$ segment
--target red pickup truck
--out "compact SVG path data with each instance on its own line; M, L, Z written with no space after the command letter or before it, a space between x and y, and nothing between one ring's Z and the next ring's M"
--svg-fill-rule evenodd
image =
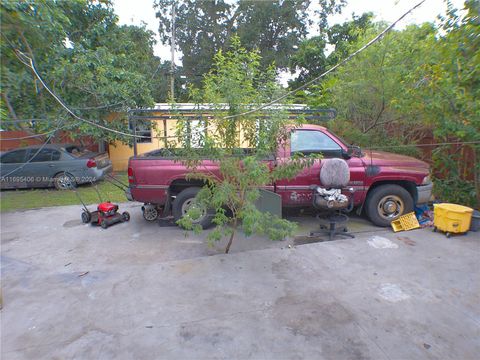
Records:
M278 153L269 160L272 166L287 161L293 153L300 152L304 154L321 153L325 159L335 157L345 159L350 169L350 187L354 189L354 205L359 213L363 210L372 222L379 226L387 226L398 217L413 210L415 204L428 203L432 190L428 163L406 156L384 152L367 150L363 152L360 148L349 145L326 128L316 125L304 125L299 128L292 129L289 140L278 147ZM126 193L128 199L145 203L143 210L145 219L152 221L156 219L162 208L170 206L175 220L181 217L203 184L199 181L187 180L188 169L165 148L129 158L128 173L129 187ZM316 160L314 165L301 172L293 179L280 181L265 187L281 196L283 207L294 207L301 208L312 206L312 194L311 185L321 185L319 175L322 164L321 160ZM218 164L210 160L204 160L201 165L205 170L218 174ZM202 226L208 225L208 221L203 221Z

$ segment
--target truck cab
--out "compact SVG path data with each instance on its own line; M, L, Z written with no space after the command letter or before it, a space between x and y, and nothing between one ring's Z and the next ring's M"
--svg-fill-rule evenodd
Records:
M315 125L305 125L300 128L292 129L290 138L279 150L277 161L286 161L297 152L305 154L321 154L323 158L341 158L346 161L350 169L350 181L348 186L354 190L354 205L360 212L363 208L371 221L380 226L387 226L393 220L406 213L413 211L414 205L428 202L431 196L432 186L429 176L429 165L422 161L406 156L379 151L365 150L349 145L331 132L327 128ZM310 206L312 202L312 192L309 185L316 184L321 186L319 176L322 165L322 160L315 160L313 166L304 170L291 180L284 180L277 182L275 191L281 195L283 205L287 207L299 207Z

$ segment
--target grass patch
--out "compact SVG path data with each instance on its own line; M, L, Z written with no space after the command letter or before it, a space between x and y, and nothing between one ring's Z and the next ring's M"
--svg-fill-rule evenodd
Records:
M53 188L47 189L31 189L3 190L0 195L0 211L5 212L26 209L81 204L80 200L72 190L57 190ZM96 184L103 201L109 200L114 203L123 202L127 201L124 191L118 188L108 181L101 181ZM77 189L78 193L85 204L98 204L100 200L94 188L91 184L80 185ZM115 174L115 177L124 184L128 184L128 179L126 173Z

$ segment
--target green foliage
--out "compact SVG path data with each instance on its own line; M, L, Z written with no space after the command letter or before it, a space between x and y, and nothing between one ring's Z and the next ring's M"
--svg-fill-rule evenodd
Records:
M237 34L244 45L248 50L259 49L261 57L261 68L267 68L274 62L278 68L288 68L289 59L296 51L301 39L305 37L309 26L312 22L309 17L307 10L311 4L311 0L261 1L240 0L234 1L155 0L161 40L165 44L170 44L171 30L171 15L172 3L176 3L175 29L176 43L183 55L182 59L184 70L188 83L200 87L202 83L202 76L208 73L211 68L215 54L221 50L225 51L229 46L232 35ZM325 27L327 15L339 12L345 1L341 0L316 0L320 6L315 16L320 27Z
M466 1L466 15L460 18L454 8L450 9L440 30L432 24L412 25L403 30L391 32L381 42L374 45L351 60L310 92L305 94L310 105L328 104L338 109L338 117L331 125L334 131L360 145L370 148L382 147L386 150L411 155L419 155L414 145L427 137L433 137L435 142L471 142L480 141L480 73L480 26L478 1ZM435 180L435 193L440 200L480 206L479 164L480 148L478 144L466 144L461 150L446 146L436 148L432 154L433 176ZM374 37L385 25L380 23L363 22L368 27L358 29L346 27L348 33L355 35L342 42L338 50L344 56L351 53ZM462 161L467 151L474 155L469 170Z
M129 26L119 26L110 1L77 0L69 1L42 0L1 2L2 60L2 97L9 110L9 118L16 119L47 118L53 121L38 123L33 130L39 132L54 129L58 119L72 122L65 112L37 81L30 70L17 59L13 49L18 49L34 60L37 68L48 85L80 116L122 131L127 130L128 123L121 117L107 118L112 111L123 111L130 107L151 106L154 101L153 96L161 98L157 84L165 75L159 71L155 72L160 60L153 55L154 34L143 27ZM88 134L100 140L113 141L117 136L86 124L81 124L72 135ZM24 128L29 123L20 123Z
M480 2L470 0L465 2L465 15L461 18L451 6L443 24L443 30L445 34L440 38L438 46L435 50L440 61L430 64L424 68L424 80L422 88L427 110L431 113L431 123L436 139L449 142L455 141L476 142L480 141L480 70ZM480 207L480 144L474 144L464 146L463 151L470 149L473 156L473 170L473 178L467 178L462 170L463 164L458 161L457 153L444 147L437 149L433 154L434 163L439 171L436 172L437 196L443 200L462 203L472 206Z
M191 133L188 120L178 122L177 134L184 148L183 154L184 162L191 170L189 177L202 180L206 184L196 196L197 205L177 222L184 228L197 231L201 229L192 222L201 214L201 209L212 208L215 212L213 222L217 227L207 236L210 242L218 241L224 237L230 237L226 250L228 252L238 227L247 235L258 234L266 235L273 240L282 239L291 234L295 228L294 224L268 213L262 213L255 208L255 202L260 195L259 188L272 184L278 179L292 178L314 159L299 156L286 163L271 168L272 163L264 160L276 153L278 141L286 136L289 121L284 110L280 107L264 110L246 115L242 113L279 95L281 91L275 82L275 72L272 67L262 72L258 51L248 51L241 46L239 38L234 37L231 42L231 49L226 52L219 51L216 55L213 68L205 78L202 91L192 90L197 101L211 104L208 122L208 131L201 132L199 143L192 145ZM206 172L201 160L205 157L219 165L219 172ZM238 149L242 145L246 145L249 149ZM193 145L202 147L197 150Z
M299 72L297 77L289 82L289 87L293 89L318 76L324 72L330 67L335 65L349 55L350 44L356 41L366 30L372 26L373 13L365 13L360 16L353 15L351 21L347 21L342 24L336 24L330 27L322 27L319 35L303 40L299 45L298 49L292 56L289 63L289 68L292 73ZM297 94L298 101L304 102L306 95L303 93ZM334 48L331 53L327 54L327 45Z

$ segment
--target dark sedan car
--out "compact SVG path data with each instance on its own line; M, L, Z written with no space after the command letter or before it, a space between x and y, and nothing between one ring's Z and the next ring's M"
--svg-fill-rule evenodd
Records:
M16 188L49 187L54 186L58 189L67 189L75 187L78 184L93 182L104 178L106 174L112 172L112 165L107 153L99 154L88 151L79 146L71 144L49 144L43 147L39 146L33 146L12 150L1 154L0 161L0 169L1 185L1 189Z

